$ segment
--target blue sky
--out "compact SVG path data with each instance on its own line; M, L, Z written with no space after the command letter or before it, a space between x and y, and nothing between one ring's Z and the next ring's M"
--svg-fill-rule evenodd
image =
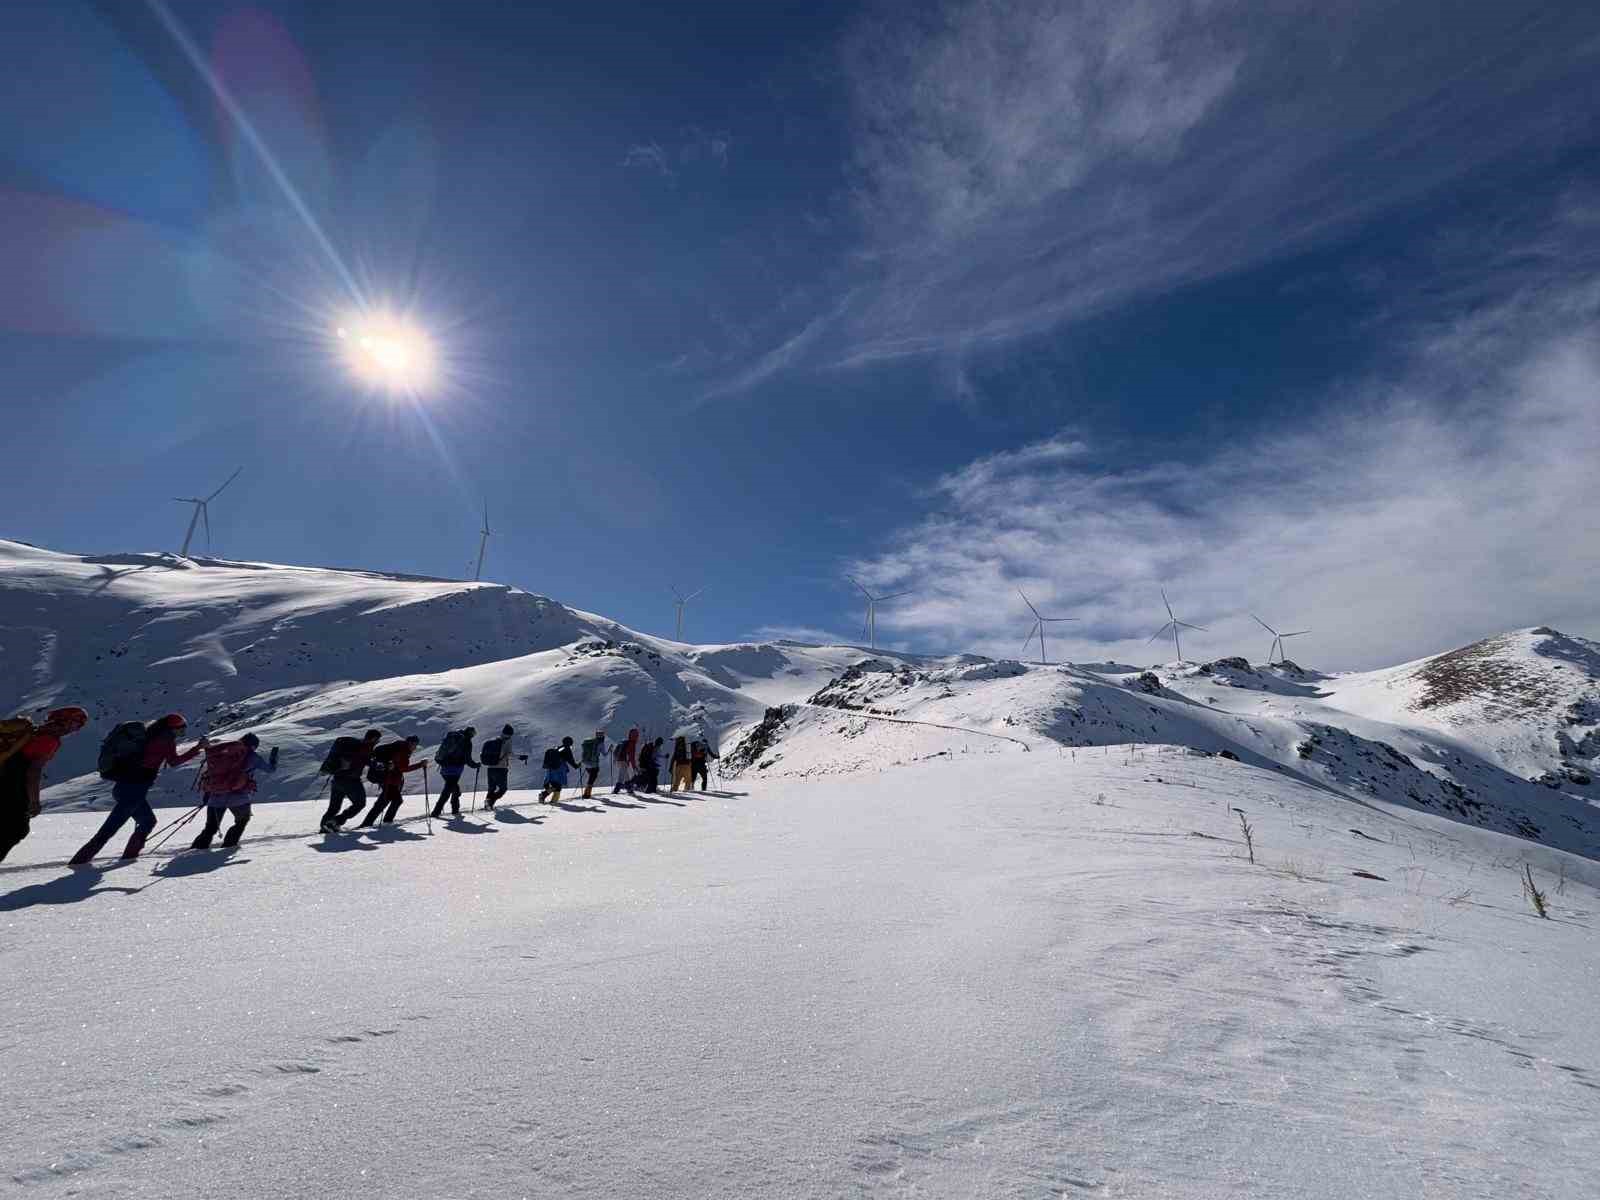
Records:
M671 632L670 583L708 589L690 612L689 636L713 641L778 632L856 637L862 616L841 576L916 593L879 614L880 638L907 648L1016 655L1026 628L1018 585L1049 611L1078 615L1061 653L1153 662L1162 585L1196 625L1189 656L1262 651L1247 612L1315 632L1296 653L1322 667L1363 667L1420 655L1502 628L1543 622L1600 635L1597 383L1600 12L1534 3L890 3L489 5L57 2L0 9L10 64L0 102L0 382L17 445L0 485L9 536L72 550L176 549L190 495L247 466L212 514L219 555L459 576L469 570L483 500L496 530L485 574L657 632ZM344 370L333 329L361 306L408 311L437 343L441 378L420 398L370 390Z

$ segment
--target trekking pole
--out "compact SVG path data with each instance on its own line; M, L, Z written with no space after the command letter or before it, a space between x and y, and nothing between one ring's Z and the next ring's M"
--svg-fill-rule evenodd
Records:
M205 806L205 801L198 805L160 831L165 835L148 848L153 852L167 840L180 828L201 811Z
M470 808L469 811L475 814L476 808L476 798L478 789L479 773L481 767L481 763L479 767L475 767L474 782Z
M431 837L431 798L429 793L428 770L425 762L423 766L424 780L425 814L427 822L427 830Z

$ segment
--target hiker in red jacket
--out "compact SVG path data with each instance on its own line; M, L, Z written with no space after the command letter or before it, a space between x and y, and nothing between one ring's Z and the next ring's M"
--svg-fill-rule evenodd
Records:
M626 741L620 744L615 752L616 779L612 794L617 794L626 789L630 794L634 793L640 733L636 727L629 730Z
M121 856L125 860L136 859L157 822L147 797L162 768L182 766L200 754L209 743L204 736L188 750L179 754L176 742L186 733L186 719L175 712L146 727L142 748L136 757L118 767L112 792L114 805L100 829L72 858L69 865L85 866L129 819L135 821L135 828Z
M420 743L420 737L414 735L380 747L372 755L373 760L384 765L385 771L380 794L366 818L360 823L360 827L373 827L380 819L386 824L393 822L403 799L402 792L405 774L426 768L429 761L425 758L415 763L410 763L410 756Z
M221 824L224 810L232 813L234 820L223 838L223 848L235 847L251 817L250 795L256 790L255 776L258 771L275 772L279 750L274 746L266 759L256 752L261 742L255 734L248 733L235 742L208 745L199 783L206 807L205 825L191 845L192 849L208 849Z
M4 860L12 848L29 835L31 819L41 811L40 793L44 768L59 749L63 738L83 728L89 718L82 708L72 706L51 711L42 726L29 730L30 723L19 720L20 728L10 751L0 761L0 861Z

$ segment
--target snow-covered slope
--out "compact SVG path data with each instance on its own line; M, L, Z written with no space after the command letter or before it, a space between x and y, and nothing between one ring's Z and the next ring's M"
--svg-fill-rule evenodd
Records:
M813 780L764 780L692 796L622 797L550 811L515 793L503 811L426 826L412 801L404 825L329 839L314 834L314 803L264 805L236 852L171 852L181 840L135 863L73 872L62 865L97 815L49 813L0 873L0 968L7 1120L0 1123L0 1192L24 1198L497 1198L1092 1197L1258 1200L1584 1200L1600 1171L1600 1027L1592 1018L1599 959L1597 865L1425 813L1376 812L1274 771L1168 747L979 756ZM1551 909L1541 921L1521 894L1524 858ZM1251 820L1257 863L1247 861L1236 806Z
M88 708L94 722L89 733L69 740L52 768L47 800L52 808L104 805L106 786L91 772L99 733L117 721L183 711L197 734L251 730L285 751L282 771L260 795L263 800L293 798L313 784L319 753L333 735L372 726L419 735L430 749L448 728L474 723L486 735L509 721L534 748L603 727L617 734L634 725L653 734L695 733L718 739L725 730L759 720L766 705L809 693L864 654L861 650L780 644L693 647L649 636L516 588L373 573L154 555L79 556L0 541L0 711L35 713L69 701ZM162 781L155 802L182 799L193 773Z

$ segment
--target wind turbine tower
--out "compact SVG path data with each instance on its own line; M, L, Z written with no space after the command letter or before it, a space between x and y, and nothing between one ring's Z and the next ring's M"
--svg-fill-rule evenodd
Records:
M674 584L672 590L675 597L675 640L682 642L684 616L686 607L689 602L697 598L706 589L702 588L686 596L679 592Z
M211 535L208 508L209 503L224 491L242 471L242 465L223 484L207 497L175 498L177 502L190 503L195 506L179 553L180 557L188 557L190 546L198 523L203 521L206 533L208 550L211 544Z
M1273 636L1268 658L1267 664L1272 666L1275 654L1280 661L1286 661L1286 655L1282 644L1284 639L1305 634L1312 631L1306 630L1280 633L1273 628L1253 613L1251 613L1252 618Z
M1181 651L1180 629L1185 628L1205 632L1205 628L1184 622L1176 618L1170 606L1170 602L1162 589L1161 594L1169 619L1149 640L1148 644L1164 636L1170 631L1174 639L1178 662L1184 662Z
M1055 622L1075 621L1075 618L1046 617L1041 614L1019 587L1017 592L1034 616L1035 623L1024 643L1023 649L1024 653L1036 636L1040 644L1041 665L1048 665L1045 637L1045 624Z
M876 650L876 611L878 604L912 594L910 590L876 597L853 577L845 577L866 597L867 605L863 633L869 636L869 647Z
M485 499L483 517L483 526L481 530L480 543L474 575L474 581L481 581L481 573L486 550L487 541L491 534L488 518L487 503Z

